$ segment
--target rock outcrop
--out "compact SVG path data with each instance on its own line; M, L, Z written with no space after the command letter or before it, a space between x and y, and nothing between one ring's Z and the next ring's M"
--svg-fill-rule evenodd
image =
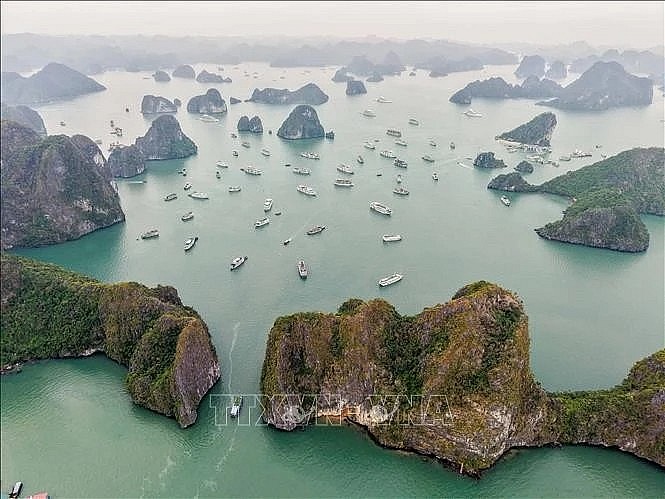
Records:
M237 126L237 130L240 132L263 133L263 128L261 119L257 115L249 119L248 116L243 115L239 120Z
M169 75L165 71L159 70L160 71L156 71L153 75L154 80L157 82L169 82L171 79Z
M565 79L568 75L567 70L567 66L561 61L557 60L557 61L552 62L544 77L553 80Z
M226 78L221 75L216 74L205 71L207 70L202 70L196 78L196 81L202 83L231 83L232 81L230 77L226 77Z
M146 160L160 160L185 158L197 153L197 147L195 143L183 133L178 121L174 116L167 114L159 117L153 121L145 136L136 138L135 144Z
M359 80L348 80L346 88L346 95L355 95L366 94L367 92L363 82Z
M14 256L2 255L2 322L1 353L3 366L31 360L89 355L90 351L104 352L108 357L128 368L126 386L133 401L137 404L176 419L182 428L195 423L199 402L220 377L219 362L206 324L194 309L183 305L175 289L169 286L158 286L152 289L134 282L105 284L56 266ZM75 310L65 304L75 304Z
M105 90L104 86L81 73L62 64L50 63L36 73L28 77L24 77L16 73L2 73L2 79L0 86L2 101L8 104L34 104L72 98L89 93Z
M252 95L248 101L269 104L297 104L318 105L327 102L329 98L315 83L310 83L294 91L290 91L287 89L266 88L262 90L255 89Z
M148 114L173 113L177 112L177 107L174 102L172 102L164 97L151 95L145 95L142 100L141 107L141 114Z
M527 161L523 160L514 168L517 172L524 174L533 173L534 169L533 165Z
M39 135L44 136L47 134L44 123L40 115L35 111L29 107L20 105L16 106L9 106L4 103L1 103L0 119L12 121L29 128L33 130Z
M519 172L510 172L512 173L498 175L498 176L491 180L487 187L489 189L501 190L511 192L530 192L538 190L537 187L530 184L523 178Z
M277 135L282 138L292 140L314 138L320 138L324 137L324 129L319 121L318 116L314 108L308 105L300 105L295 107L286 120L282 124L278 130Z
M2 159L1 192L1 249L43 246L76 239L95 230L123 221L125 217L120 205L118 194L110 182L111 174L102 153L93 141L83 136L68 137L64 135L41 137L32 130L17 123L3 120L1 124Z
M174 77L190 79L194 79L196 75L194 70L192 66L188 65L180 65L173 71L172 76Z
M242 102L241 100L234 97L230 97L229 100L230 104L232 105L237 104Z
M177 107L181 107L182 105L182 103L180 99L176 98L173 100L173 104Z
M332 79L333 82L347 82L353 80L353 77L348 74L347 72L347 68L343 67L336 71Z
M187 105L187 111L191 113L206 114L219 114L227 112L227 108L226 103L217 89L211 88L203 95L195 96L190 99Z
M552 135L557 123L556 116L550 112L545 112L537 116L528 122L510 131L502 133L495 138L513 142L544 147L549 147Z
M537 55L525 56L521 61L514 73L518 78L525 78L532 75L541 78L545 74L546 62L541 56Z
M561 92L562 88L557 83L547 79L540 80L537 76L531 76L526 78L521 85L513 85L506 82L503 78L497 77L490 78L486 80L477 80L468 84L462 89L458 91L450 97L449 101L455 103L469 105L474 97L484 98L501 99L528 98L535 99L555 97Z
M485 152L478 154L473 163L474 167L483 168L504 168L507 166L502 160L494 158L494 152Z
M565 109L594 111L625 106L642 106L651 104L653 99L653 88L652 81L645 77L638 77L626 72L622 66L615 62L597 62L576 80L565 87L556 98L538 103L540 104Z
M383 76L378 72L374 72L371 76L366 79L367 82L380 82L384 80Z
M112 177L129 178L140 174L145 171L145 158L139 147L135 145L115 147L110 154L108 160L108 164Z

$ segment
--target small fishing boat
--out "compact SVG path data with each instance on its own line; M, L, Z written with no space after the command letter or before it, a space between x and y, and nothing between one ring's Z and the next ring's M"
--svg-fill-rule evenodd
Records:
M241 144L242 147L249 148L251 147L251 144L249 142L245 141L244 140Z
M402 135L401 131L397 130L398 129L389 128L386 132L387 135L397 137L401 137Z
M393 193L404 196L409 195L410 192L405 188L400 186L393 188Z
M402 236L398 234L390 235L386 234L382 236L383 243L384 242L395 242L400 241L402 240Z
M377 178L378 177L382 176L382 172L380 171L376 173Z
M379 286L384 287L388 286L400 281L403 277L403 275L398 273L395 273L391 275L383 278L381 278L378 282Z
M400 184L402 182L402 178L401 174L398 174L396 177L396 183Z
M287 239L283 241L283 245L285 245L285 246L289 244L292 240L292 238L287 238Z
M141 234L141 239L149 239L159 237L159 230L157 229L151 229Z
M256 220L254 225L256 229L257 228L263 227L269 224L270 223L270 219L268 217L264 217L264 218Z
M241 191L241 187L239 186L229 186L228 188L228 192L231 193L239 192Z
M231 138L238 138L238 135L236 133L232 132L230 134Z
M233 259L230 265L230 270L232 271L238 268L245 263L248 257L246 256L240 256Z
M477 112L470 108L462 114L466 115L467 117L478 118L479 118L483 116L482 114Z
M228 168L228 164L220 160L216 162L216 166L220 168Z
M451 150L454 150L456 146L455 147L455 143L451 141L450 144L450 146L449 146Z
M209 199L209 197L207 193L203 192L193 192L187 195L193 199L198 199L205 200Z
M184 241L184 251L188 251L192 249L198 240L198 236L194 236L189 238Z
M413 118L410 118L408 121L409 124L417 126L419 125L419 121Z
M307 230L306 233L308 235L315 235L320 233L327 228L325 227L327 226L317 225L316 225Z
M354 172L352 168L348 165L344 164L341 164L336 167L336 168L339 172L347 174L354 174Z
M317 195L316 191L312 188L306 185L302 184L301 184L297 186L298 193L299 192L308 196L317 196Z
M261 154L267 157L271 155L270 151L266 148L262 148L261 150Z
M366 148L372 150L376 149L376 146L371 142L367 141L362 145Z
M221 179L221 173L220 171L216 171L216 175L215 173L217 179Z
M364 158L360 155L358 155L357 158L357 162L360 164L364 164Z
M308 275L308 269L306 263L302 260L300 260L297 265L298 272L301 279L307 279Z
M437 172L433 172L432 174L432 178L434 181L438 181L439 179L438 174Z
M182 215L181 218L182 221L188 221L194 218L194 216L193 212L190 211Z
M187 190L191 189L192 185L192 184L188 182L184 185L183 189L186 190Z
M396 141L395 139L395 144L401 146L405 147L409 144L407 142L402 139L397 139Z
M500 199L502 203L506 206L510 206L511 202L509 198L507 196L503 195L502 195Z
M433 147L437 147L437 144L435 140L431 139L430 141L429 139L429 145Z
M370 209L377 212L378 213L389 216L392 214L392 209L390 208L386 205L379 202L373 202L371 203L370 204Z
M170 193L166 195L164 199L166 201L171 201L177 199L177 194L175 193Z
M430 155L426 154L422 156L422 159L427 162L434 162L435 160Z
M273 199L269 198L266 198L264 202L264 206L263 208L264 212L267 212L271 210L273 205Z
M294 167L293 170L292 170L294 174L305 175L310 175L311 171L309 169L305 168Z
M373 111L369 109L367 109L362 112L362 114L363 116L372 118L375 117L376 117L376 113Z
M392 101L387 99L383 96L381 96L376 99L376 102L383 103L392 103Z
M239 154L237 150L233 150L232 153L232 154L234 157L238 157Z

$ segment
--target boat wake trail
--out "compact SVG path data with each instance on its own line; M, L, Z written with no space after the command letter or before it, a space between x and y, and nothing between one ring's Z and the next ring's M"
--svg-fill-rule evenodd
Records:
M231 381L232 377L233 365L232 356L238 336L240 324L238 321L233 327L233 336L231 344L229 351L229 367L227 388L227 392L230 393L231 391Z
M457 163L458 166L468 169L472 170L474 169L470 166L466 165L463 163L459 161Z
M216 471L221 472L224 464L234 449L234 445L236 438L236 434L239 426L235 425L233 431L229 440L229 445L228 447L216 465Z

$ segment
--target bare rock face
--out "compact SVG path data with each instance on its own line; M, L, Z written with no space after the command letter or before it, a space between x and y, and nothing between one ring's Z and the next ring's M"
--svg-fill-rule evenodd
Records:
M550 147L550 140L557 123L556 116L550 112L542 113L526 123L510 131L503 133L496 138L519 143L546 147Z
M153 75L154 80L157 82L169 82L171 79L169 75L164 71L158 70L160 71L156 71Z
M308 105L299 105L292 111L287 119L283 122L278 131L277 135L282 138L291 140L315 138L320 138L324 137L324 129L319 120L315 109Z
M507 165L503 161L495 158L493 152L485 152L478 154L474 161L473 166L480 168L505 168Z
M129 178L140 174L145 171L145 158L139 147L135 145L114 148L110 154L108 160L108 165L113 176L116 177Z
M32 109L26 106L9 106L2 102L0 114L0 119L13 121L31 129L38 133L39 135L44 136L47 134L44 123L40 115Z
M523 178L519 172L510 172L512 173L500 175L491 180L487 187L489 189L501 190L511 192L532 192L537 190L537 187L530 184Z
M348 80L346 90L346 95L355 95L366 94L367 91L363 82L359 80Z
M197 153L197 147L195 143L182 132L178 121L174 116L167 114L159 117L153 121L150 128L145 136L137 138L135 142L136 146L146 160L160 160L185 158Z
M141 107L141 114L150 114L173 113L177 112L177 107L175 103L161 96L145 95L142 100Z
M294 91L290 91L287 89L266 88L262 90L255 89L252 95L248 101L269 104L297 104L318 105L327 102L329 98L315 83L310 83Z
M514 74L519 78L525 78L532 75L541 78L545 75L546 61L541 56L537 55L531 56L524 56Z
M194 69L189 65L181 65L174 70L172 74L173 77L183 78L190 79L194 79L196 75Z
M250 119L247 116L243 115L239 120L237 127L237 130L240 132L263 133L263 128L261 120L258 116L255 116Z
M211 88L203 95L192 97L187 104L187 111L191 113L204 114L219 114L227 112L227 108L226 103L218 90Z
M346 82L350 81L354 79L352 76L348 75L348 71L346 67L342 67L336 71L332 79L333 82Z
M203 69L196 78L196 81L202 83L231 83L232 81L230 77L224 77L215 73L211 73Z

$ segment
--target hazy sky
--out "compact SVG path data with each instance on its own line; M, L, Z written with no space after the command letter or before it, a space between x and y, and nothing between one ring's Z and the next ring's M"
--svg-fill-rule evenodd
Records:
M663 44L664 30L664 2L334 2L63 2L4 1L0 2L2 34L27 32L51 34L144 34L221 36L226 35L333 35L344 37L371 35L396 38L436 38L481 43L526 42L553 44L584 40L592 44L642 48Z

